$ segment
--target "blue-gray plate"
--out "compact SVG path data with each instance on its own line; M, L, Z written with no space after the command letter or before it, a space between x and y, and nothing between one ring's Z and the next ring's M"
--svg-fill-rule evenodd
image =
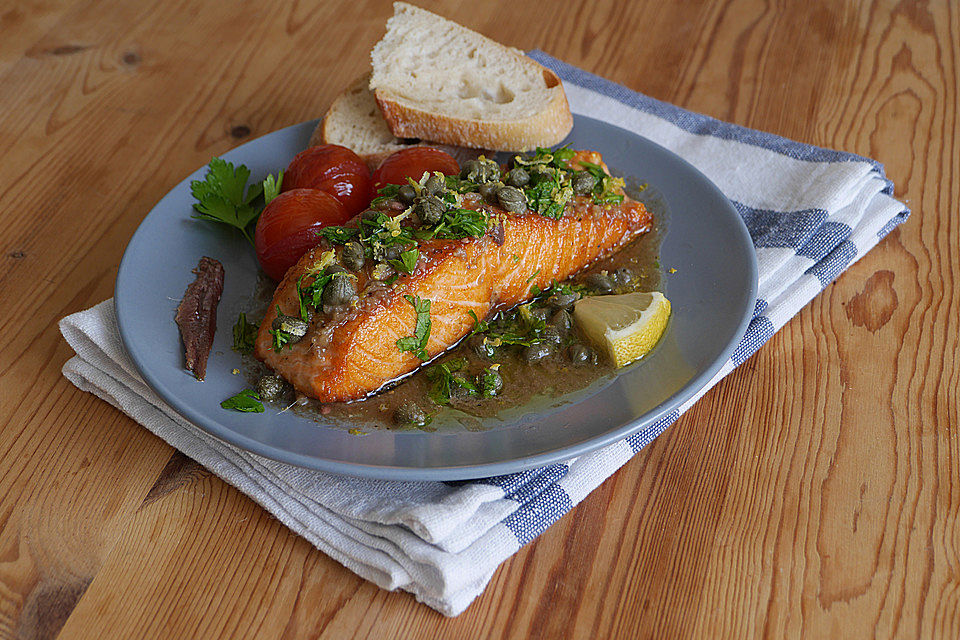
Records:
M746 329L756 301L757 269L753 243L737 212L715 185L683 159L642 137L594 119L578 116L568 141L575 148L597 149L617 172L649 182L661 196L670 214L660 253L660 263L677 271L664 276L664 290L674 312L666 334L652 354L560 407L537 402L527 412L512 412L508 418L487 420L481 430L441 429L436 432L375 430L361 436L289 411L282 413L270 406L264 414L243 414L222 409L219 403L246 386L239 355L232 351L231 329L239 312L246 310L257 279L257 263L251 246L234 230L192 218L191 180L203 178L205 166L172 189L147 216L132 237L120 266L115 291L117 319L125 348L147 383L184 418L216 437L257 454L296 465L341 474L396 480L454 480L505 474L578 456L646 428L701 390L730 356ZM174 313L201 255L218 259L227 272L217 320L218 327L205 381L200 382L184 369L182 348ZM249 167L257 179L286 166L295 154L305 148L316 122L306 122L268 134L224 154L226 160Z

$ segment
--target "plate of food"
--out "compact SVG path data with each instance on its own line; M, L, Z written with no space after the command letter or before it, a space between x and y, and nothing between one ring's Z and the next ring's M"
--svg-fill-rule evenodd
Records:
M571 116L557 76L523 56L422 10L399 3L386 35L373 51L373 72L347 88L323 119L284 128L235 148L177 184L148 214L128 244L116 281L116 312L123 344L144 379L175 412L217 438L267 458L334 473L398 480L454 480L504 474L579 456L646 428L696 394L719 370L743 336L755 305L757 274L753 244L737 212L716 186L684 160L639 135L585 116ZM446 46L444 59L462 80L447 89L426 73L398 74L422 64L424 32ZM427 100L416 82L431 88Z

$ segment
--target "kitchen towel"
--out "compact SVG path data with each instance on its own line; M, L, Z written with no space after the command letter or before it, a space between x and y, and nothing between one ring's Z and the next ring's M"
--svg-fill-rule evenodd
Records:
M306 470L248 453L218 440L181 418L144 384L123 349L117 329L112 299L63 319L59 328L77 355L64 364L63 374L80 389L95 393L259 503L291 529L359 575L386 589L404 589L447 616L458 615L481 593L499 564L554 523L667 427L713 385L749 357L813 297L910 214L907 208L893 197L893 187L878 162L849 153L819 148L713 119L652 99L536 51L529 55L561 76L572 110L643 135L686 159L714 181L733 203L747 225L756 248L759 267L759 297L749 329L733 355L710 383L682 407L653 425L617 443L569 461L506 476L466 482L394 482L359 479Z

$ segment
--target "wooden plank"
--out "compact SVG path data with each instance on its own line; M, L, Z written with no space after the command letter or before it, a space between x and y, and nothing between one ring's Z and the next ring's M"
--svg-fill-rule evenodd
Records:
M960 252L960 142L957 105L960 100L960 18L952 2L792 3L777 8L756 0L666 5L657 2L515 3L424 2L425 6L515 47L535 47L638 90L723 119L880 159L915 216L842 276L748 362L570 514L500 568L485 593L461 616L450 621L401 593L383 593L296 537L245 497L184 458L103 402L73 389L58 373L70 352L55 330L56 319L109 297L124 244L153 203L195 167L244 140L321 114L331 98L366 66L365 53L381 35L389 2L237 4L158 1L149 4L76 2L0 9L0 70L0 217L6 230L0 266L0 636L61 637L178 637L337 638L827 636L959 637L960 470L958 337Z

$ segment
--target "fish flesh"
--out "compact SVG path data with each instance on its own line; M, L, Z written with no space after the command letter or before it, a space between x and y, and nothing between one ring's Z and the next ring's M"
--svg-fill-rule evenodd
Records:
M470 333L476 320L529 300L533 286L543 290L555 281L562 281L652 228L652 217L643 204L627 198L619 204L595 205L590 197L574 196L557 220L528 211L518 214L496 209L494 218L500 221L483 236L452 240L427 240L419 242L419 259L413 273L401 275L391 287L374 280L367 269L357 273L359 297L355 306L329 313L314 313L304 338L275 351L270 330L279 309L282 314L296 316L301 313L297 283L306 284L310 276L319 272L331 247L325 243L307 252L285 275L260 326L254 354L293 385L297 391L323 402L358 400L425 364L414 352L399 350L397 340L414 335L418 314L410 299L430 300L430 332L425 348L428 360L447 350ZM477 198L461 206L489 206Z

